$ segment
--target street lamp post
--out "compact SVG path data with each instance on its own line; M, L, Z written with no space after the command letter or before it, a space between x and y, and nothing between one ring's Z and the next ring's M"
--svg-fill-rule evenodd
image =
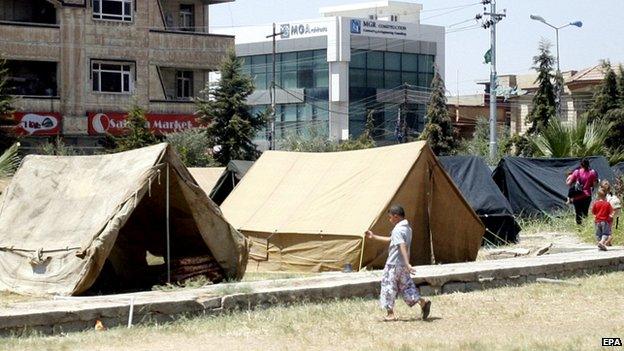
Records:
M561 106L562 94L563 90L561 73L560 68L559 39L559 30L571 26L582 27L583 23L580 21L571 22L567 24L558 27L553 25L549 23L542 17L538 15L530 15L530 19L541 22L554 29L556 33L556 55L557 69L555 82L556 90L556 109L557 117L561 119Z

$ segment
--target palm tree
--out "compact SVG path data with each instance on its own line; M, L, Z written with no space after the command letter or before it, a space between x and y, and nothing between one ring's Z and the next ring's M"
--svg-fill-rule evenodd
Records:
M576 125L564 125L559 119L555 118L551 119L545 129L539 134L530 138L536 149L536 156L555 157L582 157L598 155L609 156L609 151L605 144L612 125L605 123L588 123L587 118L583 117L578 119Z
M4 151L4 153L0 155L0 178L7 178L13 175L14 172L17 168L19 164L20 160L18 153L19 143L16 143Z

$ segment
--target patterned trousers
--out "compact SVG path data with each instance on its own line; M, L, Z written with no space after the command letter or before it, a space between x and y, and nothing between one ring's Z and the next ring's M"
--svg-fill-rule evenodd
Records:
M394 309L396 297L400 294L407 305L411 307L415 305L421 297L418 289L411 278L408 268L402 265L386 265L384 269L381 282L380 305L383 309L389 310Z

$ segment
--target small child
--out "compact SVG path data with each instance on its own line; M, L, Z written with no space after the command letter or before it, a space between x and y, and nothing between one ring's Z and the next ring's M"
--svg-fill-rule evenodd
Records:
M595 217L595 234L598 241L597 245L600 250L605 251L607 250L606 243L611 237L611 224L614 213L613 208L606 199L606 192L602 189L600 189L597 195L597 199L592 207L592 212Z
M570 170L567 175L566 182L566 184L572 184L569 187L568 191L566 204L571 204L574 202L574 198L582 194L584 192L583 191L578 182L572 182L574 171L575 170Z
M610 224L611 230L611 235L609 239L606 243L606 246L612 246L613 237L614 233L613 228L618 229L619 219L621 212L622 205L620 200L617 196L612 193L610 184L608 180L603 180L600 185L600 187L605 193L607 202L612 206L614 213L613 217ZM615 221L615 227L613 226Z

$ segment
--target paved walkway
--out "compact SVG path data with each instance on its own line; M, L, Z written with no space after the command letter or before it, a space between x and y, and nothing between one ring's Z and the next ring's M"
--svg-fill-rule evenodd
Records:
M10 304L0 308L0 334L14 333L26 330L36 330L46 333L55 333L88 329L92 328L97 320L102 320L108 327L127 324L132 309L132 324L150 321L170 321L181 315L194 314L213 314L239 309L248 309L307 301L321 301L327 299L377 296L379 289L380 271L372 272L323 274L315 277L266 281L220 284L196 289L167 291L156 291L93 297L59 297L49 300ZM417 274L413 276L416 283L421 286L423 295L442 293L463 292L533 282L538 278L559 278L610 271L624 271L624 248L615 248L607 252L600 252L596 249L549 255L431 266L419 266Z

